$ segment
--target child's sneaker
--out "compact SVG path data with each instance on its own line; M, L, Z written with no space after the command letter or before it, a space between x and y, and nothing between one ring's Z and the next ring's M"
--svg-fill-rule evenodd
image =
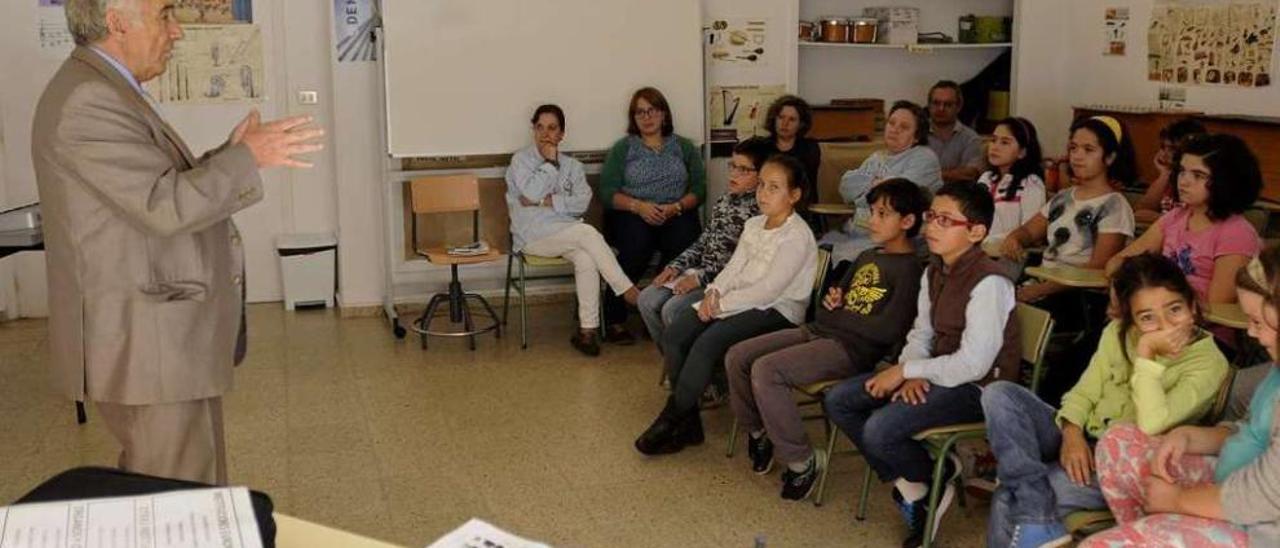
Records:
M1072 538L1063 525L1057 522L1051 523L1021 523L1016 525L1012 534L1010 546L1014 548L1056 548L1071 543Z
M815 449L806 469L801 472L795 472L788 468L784 471L782 478L783 484L781 495L782 499L800 501L809 498L817 484L817 480L826 465L826 455L823 449Z
M767 435L762 435L757 439L752 437L748 433L748 455L751 461L752 468L753 472L759 475L766 475L771 471L773 464L773 451L774 447Z

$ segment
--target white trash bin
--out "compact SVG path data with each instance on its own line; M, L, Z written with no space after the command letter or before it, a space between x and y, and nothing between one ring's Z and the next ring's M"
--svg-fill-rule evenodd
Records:
M285 310L293 310L297 307L334 307L337 240L332 233L313 233L311 234L284 234L277 237L276 244L277 253L280 259Z

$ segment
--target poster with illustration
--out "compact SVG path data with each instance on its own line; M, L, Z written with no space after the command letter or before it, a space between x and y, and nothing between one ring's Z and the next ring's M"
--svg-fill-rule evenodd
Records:
M243 24L252 23L252 0L176 0L174 4L175 14L179 22L183 24Z
M1104 50L1104 55L1121 56L1126 55L1127 41L1127 35L1129 20L1129 8L1125 7L1106 8L1104 21L1106 46Z
M261 33L258 25L184 25L184 39L175 43L173 54L165 73L145 85L148 91L158 102L195 104L247 102L260 102L265 94L265 81Z
M728 18L711 21L706 37L708 54L712 64L723 65L747 65L761 67L768 66L772 57L777 54L766 47L768 35L768 22L763 18Z
M786 94L785 85L743 85L741 86L712 86L709 91L709 116L711 141L727 142L744 140L750 137L768 135L764 129L766 115L769 107L776 99Z
M1154 7L1148 35L1148 80L1184 85L1200 85L1246 87L1263 87L1272 85L1274 67L1272 63L1275 44L1277 0L1161 0Z

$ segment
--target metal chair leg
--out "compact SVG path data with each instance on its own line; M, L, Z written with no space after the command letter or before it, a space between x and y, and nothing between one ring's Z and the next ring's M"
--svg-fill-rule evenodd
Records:
M739 420L735 417L732 423L731 429L729 433L728 443L725 454L726 458L732 458L735 451L739 426Z
M528 348L528 324L526 294L526 271L525 264L522 260L518 267L520 283L517 288L520 298L521 332L521 346L522 350Z
M854 517L859 521L864 521L866 517L867 505L868 505L869 493L873 479L873 472L869 463L864 461L866 466L857 511Z
M462 316L464 327L467 332L470 332L474 330L474 323L470 309L464 297L460 303L460 312ZM469 350L474 351L476 347L474 334L468 336L469 346Z
M442 294L437 294L433 296L424 312L417 322L420 328L424 331L429 328L429 324L435 315L436 309L441 302L447 300L446 296ZM421 344L422 349L428 349L428 335L420 332Z
M951 448L957 439L955 435L948 437L938 450L935 460L930 490L927 515L922 548L929 548L936 533L934 526L934 520L936 515L938 502L941 496L941 487L944 482L945 465Z
M818 487L814 502L815 506L821 506L824 499L827 482L830 473L831 465L831 461L834 455L834 449L839 431L834 425L830 419L825 419L825 424L827 435L826 451L827 453L827 466L820 471Z
M500 322L494 310L488 302L481 295L473 293L464 293L464 298L469 299L473 299L479 302L495 323L495 338L500 339L504 323Z
M508 256L508 260L506 272L506 278L504 286L504 295L503 314L501 324L506 326L509 315L510 292L512 283L512 270L513 262L516 257L516 252L512 251Z

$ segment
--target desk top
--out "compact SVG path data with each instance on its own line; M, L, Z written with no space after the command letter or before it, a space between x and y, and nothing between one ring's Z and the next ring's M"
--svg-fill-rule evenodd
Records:
M1043 280L1055 282L1069 287L1102 289L1108 287L1108 282L1102 269L1087 269L1067 266L1051 267L1038 266L1026 268L1027 274Z
M1235 329L1247 329L1249 325L1249 320L1238 304L1234 303L1214 303L1209 305L1205 318L1210 322Z
M276 512L273 517L277 527L276 544L277 548L309 548L321 546L340 546L348 548L401 548L396 545L321 525Z
M854 206L841 203L819 203L810 205L808 209L815 214L826 215L853 215L857 209Z

